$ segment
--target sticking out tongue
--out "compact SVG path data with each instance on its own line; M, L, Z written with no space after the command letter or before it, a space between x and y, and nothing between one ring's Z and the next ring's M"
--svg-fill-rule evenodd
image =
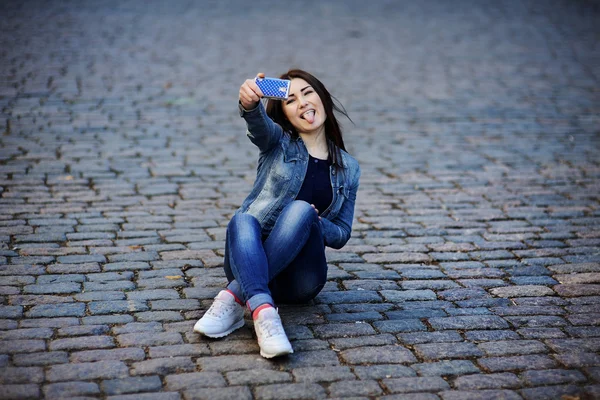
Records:
M314 122L314 118L315 114L314 111L310 111L306 113L303 116L304 119L311 124Z

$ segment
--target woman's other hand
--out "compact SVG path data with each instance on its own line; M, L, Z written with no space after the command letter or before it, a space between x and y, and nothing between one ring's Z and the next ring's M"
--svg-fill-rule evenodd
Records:
M241 104L245 110L251 110L255 108L260 100L263 96L263 94L259 87L256 84L255 79L248 79L240 86L239 96L239 100ZM258 73L257 76L258 78L262 78L266 77L264 73Z
M318 216L319 211L318 210L314 204L311 204L312 208L314 209ZM319 215L319 220L321 220L321 218Z

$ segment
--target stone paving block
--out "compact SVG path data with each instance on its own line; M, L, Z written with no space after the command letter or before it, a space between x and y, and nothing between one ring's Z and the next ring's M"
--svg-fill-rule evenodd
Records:
M87 273L100 272L100 266L98 262L82 262L84 263L64 264L59 263L48 265L47 269L48 273L60 274L63 273L84 274Z
M62 294L77 293L81 291L81 284L74 282L61 282L63 283L48 284L44 284L26 285L23 289L23 293L40 294Z
M231 399L250 400L254 398L251 391L247 386L230 386L232 387L218 388L207 388L193 389L189 391L184 391L184 400L227 400Z
M227 356L205 357L197 358L196 362L202 371L231 371L240 370L263 369L276 369L276 365L270 363L265 359L258 357L255 355L225 355Z
M118 301L93 301L88 304L88 309L91 314L110 314L117 313L132 312L143 311L148 310L148 306L144 302L140 301L129 300L125 301L126 300L121 301L117 300Z
M600 351L600 345L599 341L594 338L582 338L580 339L551 339L546 341L546 343L550 348L556 352L565 353L579 352L583 352L588 351L593 353Z
M445 310L447 314L451 316L472 315L481 315L492 314L487 307L470 307L468 308L448 308Z
M439 317L443 317L447 316L446 311L432 308L417 309L419 308L414 308L401 311L391 311L383 313L391 320L413 319L420 318Z
M182 344L183 341L180 333L174 332L162 332L158 333L153 333L150 335L141 335L138 333L131 333L121 334L117 336L117 340L120 345L125 347L144 346L156 346L167 345Z
M205 387L225 387L227 384L225 380L221 374L216 372L193 372L189 373L179 373L165 376L165 389L172 391L186 390ZM276 373L276 371L268 371L271 372ZM244 371L245 373L249 371Z
M162 389L162 383L159 376L156 375L152 376L129 377L121 379L107 380L102 381L100 385L101 391L107 395L113 395L144 392L159 391Z
M414 300L433 300L437 299L436 293L431 290L427 289L425 290L381 290L380 292L386 301L393 302L400 302Z
M161 346L153 347L149 347L148 353L151 358L171 357L178 356L195 356L206 355L210 354L207 344L182 344L180 345Z
M490 310L495 314L501 316L524 315L562 315L566 312L560 307L554 306L512 306L510 307L495 307Z
M547 339L562 338L566 337L566 334L562 332L561 328L524 328L517 330L517 333L526 339Z
M557 354L553 357L566 367L571 368L591 367L600 365L600 356L594 353L578 352L573 353Z
M170 289L156 289L152 290L146 290L134 291L126 293L128 300L138 300L142 301L151 300L177 299L179 299L179 295L176 290Z
M503 318L516 328L525 327L561 327L569 325L562 317L556 316L538 315L540 316L535 315L533 316L508 316Z
M441 299L452 301L460 300L475 299L488 298L489 294L485 290L481 288L461 288L457 289L450 289L442 291L438 293Z
M48 398L73 398L77 396L96 395L100 394L100 390L97 383L89 382L79 382L64 382L45 385L43 388L44 395Z
M448 361L443 361L433 362L414 364L410 366L421 376L458 376L466 374L479 373L481 372L473 362L466 360L452 360Z
M393 335L389 334L381 334L377 335L367 336L362 336L351 338L334 338L328 339L334 349L343 350L345 349L363 346L373 346L382 345L393 344L397 343L397 339Z
M19 366L44 366L54 364L60 364L68 362L68 353L60 351L53 352L25 353L14 354L12 357L14 365Z
M521 285L517 286L509 286L490 289L490 293L496 296L508 298L517 297L525 297L546 296L550 296L556 294L551 289L545 286L535 285Z
M550 386L535 388L529 388L521 389L520 392L524 400L543 400L562 399L572 397L577 398L585 394L584 389L574 385L560 385L556 386Z
M397 364L416 362L416 359L410 351L401 346L398 345L394 346L374 346L370 347L366 346L359 348L343 350L339 353L341 358L346 362L350 364L361 364L365 363L380 364Z
M572 337L596 337L600 336L600 327L590 326L583 326L579 327L564 327L565 331Z
M17 329L6 331L0 331L0 340L23 339L46 339L50 338L53 334L52 329L46 328L31 328L29 329Z
M33 399L40 398L41 393L39 385L33 384L2 384L0 386L0 390L3 395L3 398L7 400L18 399Z
M541 342L533 340L509 340L505 341L492 341L476 345L487 354L485 355L492 356L515 355L542 353L549 352L545 345Z
M3 372L0 376L0 384L14 384L35 383L39 383L43 382L44 378L44 373L42 367L3 367L1 371Z
M71 353L70 358L71 362L90 362L107 360L136 361L142 360L146 357L144 350L140 348L118 348L114 349L86 350Z
M252 370L248 371L232 371L225 374L228 383L232 385L254 385L271 384L288 382L292 382L292 376L289 372L264 370ZM215 380L211 380L211 384L215 382ZM215 384L210 386L216 386Z
M147 262L137 261L133 261L129 262L125 261L123 262L115 262L107 263L103 264L102 270L105 272L120 271L129 271L144 270L152 268Z
M88 292L95 291L117 291L132 290L136 288L136 286L133 282L129 281L108 281L104 282L85 282L83 285L83 289ZM90 297L89 300L93 300Z
M181 398L180 394L176 392L162 392L158 393L142 393L119 395L109 396L105 399L110 400L180 400Z
M397 320L377 321L372 324L379 332L386 333L412 332L419 331L426 331L427 327L418 319L409 319L405 320Z
M319 350L315 351L296 351L280 361L280 365L286 369L291 369L307 367L337 366L341 363L338 358L337 352L330 350Z
M522 400L521 396L516 392L509 390L476 390L472 391L446 391L439 393L442 400Z
M425 360L436 360L454 358L458 358L479 357L485 355L474 343L459 343L455 342L453 343L441 343L419 344L414 346L416 353Z
M277 384L260 386L255 389L256 400L276 400L299 399L322 399L327 397L324 388L317 384L307 383L291 383L287 384Z
M115 314L113 315L87 316L82 318L82 323L89 325L116 324L123 324L128 323L133 321L135 319L131 315L123 314Z
M574 325L600 325L600 312L589 312L584 314L573 314L565 317Z
M335 398L348 398L356 396L376 396L382 393L383 391L378 382L374 380L364 380L358 381L352 380L348 381L334 382L330 384L328 388L329 396Z
M380 313L376 312L364 312L362 313L332 313L326 315L327 320L331 322L369 322L378 320L382 320L384 317Z
M123 378L129 376L129 369L123 362L119 361L97 361L99 362L67 364L55 365L49 367L46 372L46 380L50 382L106 379Z
M314 351L330 349L330 346L327 341L315 339L308 339L306 340L297 340L293 341L292 345L295 351L302 352ZM247 345L247 348L254 349L253 353L258 350L258 346L253 346L251 340L249 345ZM250 351L246 352L250 354Z
M195 366L190 357L170 357L168 358L157 358L150 360L140 361L132 363L131 375L144 375L155 374L162 375L171 374L177 372L187 372L195 370Z
M58 336L88 336L101 335L109 332L109 327L106 325L89 325L85 326L73 326L61 328L57 331Z
M292 370L293 379L297 382L322 382L345 381L356 379L356 377L352 372L349 367L343 366L336 367L332 366L326 367L312 367L296 368ZM228 377L232 373L227 373Z
M475 329L501 329L509 327L508 323L502 318L495 316L482 315L480 316L467 316L445 317L441 317L429 318L429 322L434 329L466 329L470 330Z
M81 337L57 339L50 341L48 346L50 351L71 350L91 349L98 348L107 348L114 347L114 339L109 336L84 336L86 337Z
M26 312L26 316L34 318L39 317L70 317L68 316L79 317L85 315L85 304L76 303L74 304L44 304L35 306L30 309Z
M416 372L412 369L408 367L397 364L376 364L378 365L360 366L354 366L353 368L354 372L359 379L378 379L402 377L409 377L416 376Z
M449 385L445 380L440 377L407 377L403 378L385 379L384 378L383 383L388 390L392 393L428 392L436 392L448 389L450 389Z
M600 284L560 284L554 286L553 289L557 294L563 297L593 296L600 295Z
M365 323L353 323L349 324L336 324L318 325L313 327L316 336L325 339L337 337L358 336L371 335L376 333L370 324Z
M504 357L497 357L481 358L477 361L482 367L492 372L534 369L546 369L553 368L558 365L553 359L546 355L540 355L536 354L534 355L528 355Z
M454 386L457 390L477 390L488 389L511 388L517 388L520 386L521 382L515 373L495 373L493 374L477 374L461 376L457 377L453 382ZM530 372L537 372L535 371L525 371L525 373Z
M0 341L0 354L30 353L32 353L46 350L46 345L44 340L16 340L4 340Z
M460 334L456 331L436 331L432 332L425 332L403 333L399 334L398 337L401 342L411 345L425 343L432 343L455 342L462 342L463 340Z
M402 394L388 395L379 397L379 399L384 400L438 400L441 398L435 394L431 393L405 393L407 394Z
M253 337L245 340L238 340L216 341L208 343L209 351L213 356L222 355L247 354L256 354L260 350L257 342ZM295 351L301 350L298 344L298 341L294 341L292 345ZM319 346L322 348L327 348L327 346ZM306 340L301 341L306 343Z
M114 291L110 288L97 286L96 289L91 289L100 291L93 291L89 292L81 293L74 295L74 299L78 301L86 302L93 301L103 301L124 300L126 297L125 293L118 290L114 290ZM134 286L128 283L122 286L125 288L129 287L133 288ZM83 286L86 291L85 287L87 283ZM115 289L114 286L112 289Z
M81 322L77 318L71 317L59 317L55 318L43 318L27 319L21 320L19 326L23 328L36 328L40 327L51 328L58 328L66 326L72 326L77 325Z
M576 370L570 370L552 369L550 370L536 370L524 371L521 376L524 381L529 385L533 386L544 385L549 385L571 383L585 382L587 379L582 373Z

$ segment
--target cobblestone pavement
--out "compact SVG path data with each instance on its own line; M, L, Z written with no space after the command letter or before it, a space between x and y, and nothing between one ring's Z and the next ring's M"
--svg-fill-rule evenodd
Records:
M0 398L217 399L367 398L424 400L485 399L600 399L600 53L599 2L589 0L357 1L28 1L3 0L0 6ZM311 305L279 308L296 353L272 362L259 357L250 319L243 329L222 340L208 340L193 333L191 328L226 281L221 267L226 223L251 187L258 154L246 138L236 107L239 85L260 70L274 76L295 65L314 72L346 106L355 124L345 121L347 145L363 168L352 241L340 251L328 251L329 282Z

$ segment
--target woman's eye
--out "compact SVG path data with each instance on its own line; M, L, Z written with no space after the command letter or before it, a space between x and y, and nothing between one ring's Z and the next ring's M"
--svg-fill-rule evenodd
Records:
M312 90L308 90L303 94L307 95L313 93L313 91Z
M284 104L288 105L292 103L293 103L293 101L295 100L291 99L289 100Z

